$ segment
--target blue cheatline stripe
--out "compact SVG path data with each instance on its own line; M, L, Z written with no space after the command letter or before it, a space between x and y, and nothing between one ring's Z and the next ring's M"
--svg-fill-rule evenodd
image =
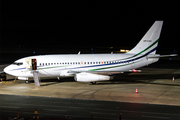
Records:
M157 48L156 46L155 48L143 55L139 57L135 58L132 57L137 57L135 56L139 55L139 53L131 57L128 58L133 58L125 61L114 63L102 64L98 65L86 66L77 67L71 68L65 68L68 69L74 69L85 68L94 67L105 66L117 64L126 63L133 61L135 62L135 61L140 59L146 56L152 52L154 52ZM18 70L26 69L25 66L24 68L20 68L11 70L11 71ZM53 67L49 67L52 68L56 68L61 67L63 66L57 66ZM113 61L119 61L119 59L117 60L110 60ZM43 69L49 69L47 68L40 68ZM36 67L40 67L42 66L38 66ZM41 69L36 69L39 70Z
M125 59L127 59L135 57L141 54L149 49L157 43L159 42L159 39L158 39L148 47L140 52L130 57L126 58ZM123 60L124 60L124 59L120 59ZM156 45L156 47L157 47L157 46Z
M24 66L23 68L13 69L9 71L20 70L26 69Z
M94 71L99 70L112 68L126 66L127 65L134 64L132 63L127 63L131 61L132 61L135 63L136 63L135 60L136 61L146 56L150 53L156 50L157 48L157 47L153 49L147 53L139 57L125 61L124 62L128 64L124 65L118 66L120 65L117 66L107 67L95 69L89 70L90 71ZM115 64L121 64L119 63L112 63ZM112 65L113 64L109 64L107 65ZM104 64L106 65L108 64Z
M147 53L139 57L135 58L137 60L142 58L146 56L152 52L154 52L157 48L157 47L153 49Z
M126 63L133 61L135 62L136 61L146 56L152 52L153 52L158 48L156 47L147 53L139 57L128 60L120 62L114 63L104 64L89 66L78 67L72 68L65 68L68 69L73 69L86 68L92 67L105 66L117 64ZM118 60L113 60L116 61ZM128 65L128 64L127 63L127 65ZM90 69L90 71L91 71L91 70Z

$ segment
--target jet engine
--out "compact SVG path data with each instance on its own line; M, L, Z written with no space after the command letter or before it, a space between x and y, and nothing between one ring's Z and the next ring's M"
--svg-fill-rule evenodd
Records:
M28 77L18 77L18 80L28 80Z
M82 82L93 82L100 81L111 80L111 77L106 75L101 75L89 73L79 73L74 76L75 81Z

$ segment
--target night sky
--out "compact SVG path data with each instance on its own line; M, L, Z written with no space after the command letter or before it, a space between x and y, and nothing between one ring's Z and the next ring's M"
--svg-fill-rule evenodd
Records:
M163 20L164 22L162 30L158 49L158 53L168 54L175 53L180 53L179 34L180 23L179 10L179 3L171 2L158 3L157 1L150 0L143 3L127 1L115 2L77 2L56 2L48 1L50 2L38 1L21 1L1 2L1 41L0 45L1 49L1 59L16 55L16 58L29 56L30 55L49 54L78 53L78 51L82 51L82 53L99 53L104 52L117 51L122 48L127 49L132 49L139 41L156 20Z

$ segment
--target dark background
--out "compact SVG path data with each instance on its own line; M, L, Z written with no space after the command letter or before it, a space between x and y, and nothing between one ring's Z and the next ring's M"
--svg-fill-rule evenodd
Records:
M164 54L176 54L180 53L179 36L180 20L179 15L179 3L163 1L164 2L158 2L154 0L143 2L138 1L134 2L129 1L111 2L104 2L106 1L98 2L97 1L91 2L57 2L51 1L47 2L41 1L27 1L17 1L1 2L1 29L0 50L1 48L0 64L6 63L10 63L19 58L32 55L51 54L77 54L80 50L82 54L84 53L104 53L117 52L121 49L132 49L139 41L156 20L162 20L164 21L157 53Z

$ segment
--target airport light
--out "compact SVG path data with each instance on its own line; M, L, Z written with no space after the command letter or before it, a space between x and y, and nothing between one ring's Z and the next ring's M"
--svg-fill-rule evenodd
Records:
M125 52L123 53L128 52L131 50L121 49L120 48L120 52Z

